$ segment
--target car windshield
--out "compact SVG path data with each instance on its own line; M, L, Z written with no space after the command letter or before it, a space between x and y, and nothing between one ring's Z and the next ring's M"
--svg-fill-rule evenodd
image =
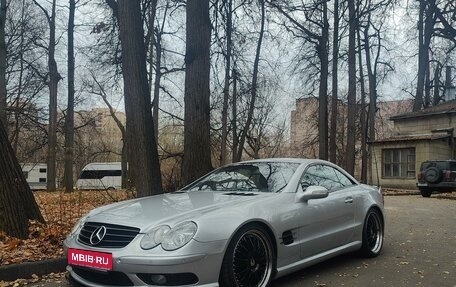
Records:
M205 177L195 182L183 190L190 191L225 191L248 192L279 192L286 187L290 179L295 172L299 165L298 163L270 162L255 162L223 167L214 171Z

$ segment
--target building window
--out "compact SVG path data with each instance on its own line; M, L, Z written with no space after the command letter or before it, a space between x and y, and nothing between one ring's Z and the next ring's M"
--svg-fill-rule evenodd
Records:
M404 148L402 149L385 149L382 151L383 165L382 173L385 178L415 178L415 148Z

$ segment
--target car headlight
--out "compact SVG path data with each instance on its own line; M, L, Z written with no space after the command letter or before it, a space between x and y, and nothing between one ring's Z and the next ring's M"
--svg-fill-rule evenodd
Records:
M161 244L163 249L169 251L175 250L180 248L187 244L194 236L197 230L197 226L195 222L187 221L179 224L172 228L166 225L157 226L143 236L140 243L141 248L146 250L151 249Z
M165 250L170 251L178 249L182 247L188 243L193 237L197 231L197 227L196 223L189 221L178 224L165 234L161 245Z
M142 249L147 249L145 250L151 249L162 243L164 236L170 229L170 227L166 225L162 225L154 228L149 232L145 234L141 240L140 245Z

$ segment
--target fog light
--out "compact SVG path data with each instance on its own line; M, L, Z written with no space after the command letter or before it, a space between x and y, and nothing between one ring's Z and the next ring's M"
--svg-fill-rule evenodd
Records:
M163 275L158 274L154 274L152 275L151 276L151 280L154 284L159 285L165 285L167 282L167 280L165 276Z

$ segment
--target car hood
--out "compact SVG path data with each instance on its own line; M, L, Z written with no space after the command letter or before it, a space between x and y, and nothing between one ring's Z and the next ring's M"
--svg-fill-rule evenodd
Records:
M108 223L140 228L142 232L147 232L147 229L151 228L160 224L167 224L172 225L185 220L196 220L201 216L210 213L222 212L227 208L237 208L241 205L273 196L275 194L267 193L229 192L178 192L136 199L109 205L95 209L88 215L85 221Z

